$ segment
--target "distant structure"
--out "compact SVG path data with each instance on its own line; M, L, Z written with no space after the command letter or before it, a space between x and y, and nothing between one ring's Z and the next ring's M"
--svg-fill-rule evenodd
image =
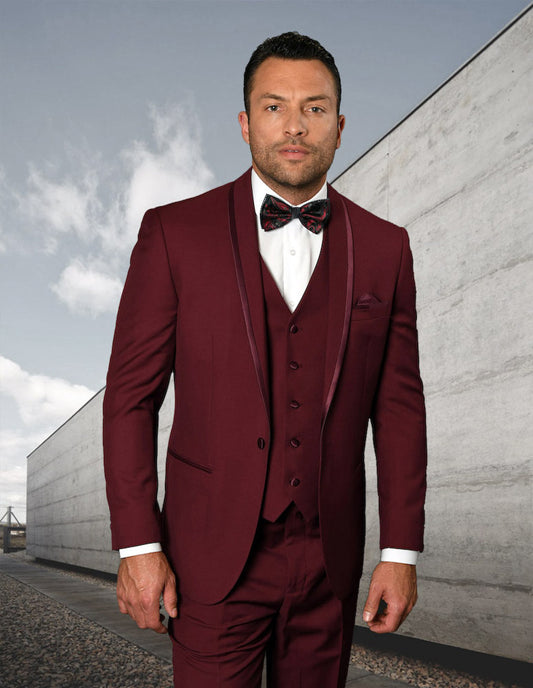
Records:
M0 534L3 553L8 553L15 550L25 548L25 542L26 525L21 523L15 514L12 506L8 506L6 511L0 519Z
M15 514L12 506L8 506L6 511L0 519L0 525L6 525L10 527L13 525L13 521L16 521L19 527L23 526Z
M532 242L533 192L533 133L530 102L533 91L533 13L527 10L337 179L333 186L362 206L409 229L417 279L422 372L427 396L430 454L426 549L419 563L420 603L399 632L430 641L526 661L532 658L530 615L531 571L531 420L532 397L531 328L526 315L533 301ZM102 466L101 431L102 390L28 457L28 553L33 556L115 573L118 559L111 551ZM371 442L367 452L368 508L367 560L362 590L378 557L378 524ZM162 408L159 437L160 456L164 457L172 415L170 396Z

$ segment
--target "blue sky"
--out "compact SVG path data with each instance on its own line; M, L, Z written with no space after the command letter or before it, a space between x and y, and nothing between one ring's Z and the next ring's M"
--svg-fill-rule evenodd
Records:
M319 39L335 56L343 82L342 110L347 119L343 140L330 175L332 180L407 114L529 4L522 0L248 0L231 1L109 0L0 0L0 283L0 513L11 503L24 518L26 455L104 384L117 303L142 214L146 208L195 194L236 177L250 165L249 151L240 136L236 115L242 107L242 71L252 51L265 37L293 29Z

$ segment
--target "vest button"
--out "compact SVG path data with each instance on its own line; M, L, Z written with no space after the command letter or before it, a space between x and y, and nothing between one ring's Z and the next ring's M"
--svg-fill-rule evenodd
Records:
M300 403L298 401L294 400L292 400L289 405L290 405L290 407L294 409L298 409L300 407Z
M290 361L289 365L290 369L295 370L296 370L300 367L298 363L295 361Z
M295 334L297 333L299 329L297 325L294 324L290 326L289 331L291 334Z
M298 448L300 445L300 441L296 438L292 438L289 443L291 447L296 448Z
M266 445L265 439L261 437L259 437L257 441L257 444L260 450L264 449Z
M290 481L290 486L292 487L296 487L300 484L300 480L297 478L292 478Z

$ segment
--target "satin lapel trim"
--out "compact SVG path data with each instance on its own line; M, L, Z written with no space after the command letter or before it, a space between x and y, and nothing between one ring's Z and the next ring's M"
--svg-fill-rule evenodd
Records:
M267 416L269 417L269 389L266 383L268 376L268 363L264 300L259 249L252 198L250 175L238 179L230 186L228 209L230 235L239 293L251 352L256 373ZM238 188L246 183L246 178L251 189Z
M354 269L354 249L353 232L346 204L340 196L330 189L330 197L332 201L332 217L327 229L329 233L329 297L328 328L326 352L323 422L325 422L338 382L345 352L350 323L353 293Z

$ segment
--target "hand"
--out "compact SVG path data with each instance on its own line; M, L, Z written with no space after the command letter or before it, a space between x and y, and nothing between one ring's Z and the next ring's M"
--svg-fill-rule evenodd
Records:
M122 558L120 562L117 584L117 596L119 608L122 613L130 615L140 628L149 628L159 633L166 633L167 629L162 623L163 617L160 613L160 597L163 596L164 605L170 617L177 617L177 598L175 577L165 556L161 551Z
M381 562L376 567L373 573L363 613L363 619L368 625L371 631L378 633L395 632L415 605L417 598L416 567L408 564L389 562ZM382 613L378 613L379 606L382 599L386 604L386 608Z

